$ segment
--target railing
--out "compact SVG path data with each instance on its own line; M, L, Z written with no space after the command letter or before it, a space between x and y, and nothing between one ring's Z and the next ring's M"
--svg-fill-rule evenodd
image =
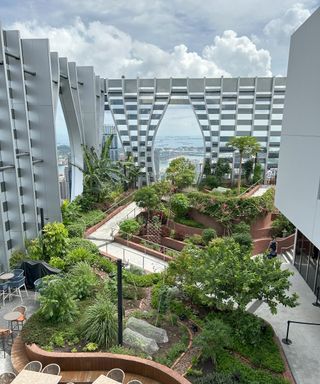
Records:
M284 250L285 251L286 251L294 248L294 244L291 245L286 247L281 247L280 250L280 254L282 254Z
M117 202L116 202L109 207L104 213L107 215L116 208L124 204L124 202L128 202L134 194L135 192L133 191L122 199Z
M115 247L121 250L122 259L124 264L129 265L134 265L150 272L158 272L164 270L168 263L157 261L153 258L147 255L146 253L143 255L131 249L127 249L113 242L114 243L106 244L106 252L113 256L118 258L119 254L117 255L113 255L112 252L108 251L108 247ZM146 263L150 262L149 263L152 270L149 268L146 269Z
M157 248L159 248L159 251L158 249L150 248L151 249L157 251L161 253L166 254L166 251L168 251L180 253L178 250L175 250L166 246L159 244L141 237L134 235L132 237L137 239L141 241L143 246L143 242L150 243L152 247L153 246ZM151 234L150 236L152 236ZM170 256L169 254L168 256ZM128 238L127 239L128 241Z
M282 339L282 342L287 345L293 344L292 343L292 342L289 338L289 334L290 324L301 324L305 325L320 326L320 323L307 322L295 321L288 320L287 323L287 328L286 337Z
M257 185L260 184L261 181L263 181L263 177L261 178L256 182L249 187L242 193L238 196L240 197L246 194L247 193Z

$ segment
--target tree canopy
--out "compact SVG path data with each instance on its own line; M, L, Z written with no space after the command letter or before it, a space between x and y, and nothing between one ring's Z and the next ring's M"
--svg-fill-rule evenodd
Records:
M195 166L190 160L183 157L178 158L174 159L170 162L169 166L166 171L166 176L171 182L175 186L180 189L190 186L195 180L196 173L195 170Z

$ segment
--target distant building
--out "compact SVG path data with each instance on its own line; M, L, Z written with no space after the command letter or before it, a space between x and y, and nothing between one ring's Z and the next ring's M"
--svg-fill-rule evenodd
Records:
M154 151L153 156L154 154L154 168L157 181L160 177L160 150L159 148L155 148Z
M113 137L110 149L110 156L111 160L116 161L120 160L119 159L119 154L118 137L117 130L116 132L115 126L109 125L104 125L103 144L112 134L113 136Z
M60 175L59 178L59 184L60 196L61 200L69 199L69 186L64 175Z

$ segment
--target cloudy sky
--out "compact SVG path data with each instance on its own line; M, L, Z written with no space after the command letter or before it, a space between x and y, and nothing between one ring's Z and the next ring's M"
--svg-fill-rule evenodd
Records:
M4 28L20 29L22 37L49 37L52 50L56 51L81 65L95 65L96 73L102 76L112 78L124 75L128 77L182 77L246 76L255 76L286 75L290 35L320 4L319 0L169 0L0 0L0 17Z

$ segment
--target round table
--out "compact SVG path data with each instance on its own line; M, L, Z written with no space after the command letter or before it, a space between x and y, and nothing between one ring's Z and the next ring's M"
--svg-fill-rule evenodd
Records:
M3 318L8 321L8 327L10 322L10 328L13 332L13 321L17 321L20 318L21 314L21 313L17 311L12 311L14 312L9 312L4 315Z
M1 275L0 276L0 280L9 280L13 278L14 276L14 274L10 272L6 273L5 273Z

